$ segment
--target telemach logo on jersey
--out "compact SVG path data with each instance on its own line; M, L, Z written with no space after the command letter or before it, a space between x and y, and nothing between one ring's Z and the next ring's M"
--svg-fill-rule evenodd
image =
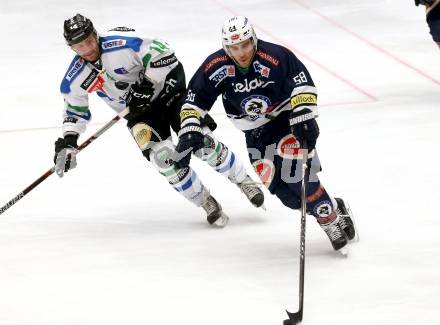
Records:
M274 177L275 172L275 168L273 163L271 160L265 159L261 159L256 161L252 164L256 173L257 173L263 184L264 184L268 189Z

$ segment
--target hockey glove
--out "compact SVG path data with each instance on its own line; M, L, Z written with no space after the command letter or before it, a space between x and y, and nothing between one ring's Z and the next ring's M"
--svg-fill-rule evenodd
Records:
M55 171L59 177L63 177L65 172L76 167L77 163L76 159L77 149L78 147L77 142L79 135L77 134L70 134L62 138L58 138L55 144L55 154L54 159L55 167Z
M154 94L154 88L152 83L145 79L140 83L137 82L131 86L126 97L126 104L129 109L129 114L125 118L132 118L141 114L147 111L151 106L151 101Z
M204 136L201 127L196 125L193 125L182 128L179 132L179 140L176 149L176 157L174 157L175 165L179 169L184 168L189 166L190 161L192 153L197 151L203 147L203 142Z
M416 6L421 5L426 5L431 6L434 2L434 0L415 0L415 4Z
M299 142L302 143L304 139L307 141L307 148L309 151L314 149L316 144L317 139L319 135L319 127L314 116L314 114L309 108L304 108L303 110L291 113L289 121L290 123L292 133Z

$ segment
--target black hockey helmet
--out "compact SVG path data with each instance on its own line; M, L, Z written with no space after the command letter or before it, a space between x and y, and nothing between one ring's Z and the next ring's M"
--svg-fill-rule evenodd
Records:
M66 41L69 46L76 44L84 40L88 37L94 32L96 35L96 31L91 20L78 13L73 17L64 21L64 37Z

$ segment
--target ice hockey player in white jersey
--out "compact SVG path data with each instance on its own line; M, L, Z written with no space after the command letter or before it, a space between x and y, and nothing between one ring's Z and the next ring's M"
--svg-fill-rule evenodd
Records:
M208 56L189 82L187 91L188 95L182 110L183 116L206 116L218 96L222 96L223 105L228 116L233 124L244 132L251 162L262 181L268 188L270 192L278 197L286 207L300 209L301 178L296 176L299 154L300 144L307 140L312 165L307 196L307 212L315 217L318 223L328 236L334 249L339 250L356 236L350 210L343 199L330 197L315 173L320 170L320 164L314 147L319 134L317 121L317 92L309 72L299 59L287 48L258 39L248 19L244 17L234 17L225 22L222 29L222 42L223 48ZM187 152L192 148L199 148L202 137L200 131L201 119L183 119L178 144L176 150L180 152ZM187 154L178 162L179 166L188 166L191 155Z
M175 147L172 142L170 128L177 133L180 129L180 116L185 117L185 111L181 114L180 109L185 97L186 84L184 70L171 47L163 40L146 38L137 36L132 29L124 27L115 28L107 34L98 34L90 20L79 13L64 22L64 36L67 43L76 54L63 78L60 89L64 99L64 118L62 127L63 137L58 139L55 144L55 156L56 172L61 178L65 172L76 166L76 149L79 135L84 132L87 124L91 118L91 112L89 108L89 94L95 93L119 114L128 107L127 126L142 153L168 181L174 189L197 206L201 206L206 211L209 224L223 227L228 220L218 203L201 182L196 173L189 167L177 168L172 159L175 154ZM264 196L258 185L250 179L238 157L212 135L212 131L216 128L216 124L210 116L206 115L201 121L204 146L199 156L218 172L224 175L241 189L252 204L258 207L263 204Z

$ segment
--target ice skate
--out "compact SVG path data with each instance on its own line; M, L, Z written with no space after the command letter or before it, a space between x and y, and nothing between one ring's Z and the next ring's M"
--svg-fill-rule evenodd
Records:
M256 207L262 207L264 210L263 202L264 204L264 195L262 191L259 187L260 183L253 181L249 175L247 175L245 179L240 183L236 183L240 189L246 196L251 203Z
M210 225L216 226L221 228L223 227L228 223L229 219L227 215L222 211L221 205L217 202L213 196L209 195L204 201L201 206L205 211L207 214L207 220Z
M339 218L339 224L347 238L351 242L355 242L359 241L358 233L356 227L354 223L353 215L349 206L342 198L335 198L338 205L336 211Z
M327 225L321 225L321 227L325 232L329 238L334 249L334 250L339 251L344 255L348 254L347 253L345 246L346 246L348 242L346 237L340 226L340 224L336 222L331 223L333 224Z

